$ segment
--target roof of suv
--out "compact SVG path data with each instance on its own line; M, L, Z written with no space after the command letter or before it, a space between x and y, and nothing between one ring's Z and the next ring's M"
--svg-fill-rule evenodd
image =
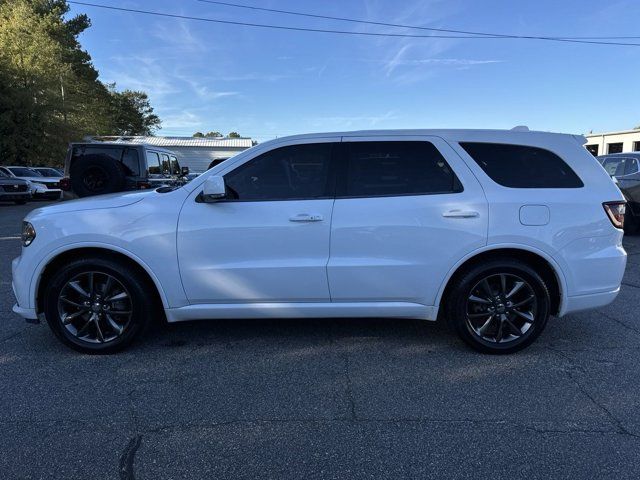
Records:
M597 156L596 158L604 158L620 156L623 157L628 157L630 156L640 158L640 152L621 152L619 153L605 154Z
M435 136L461 138L467 136L475 138L482 137L489 141L494 141L516 137L529 136L535 137L546 136L569 136L581 141L582 143L586 143L586 138L582 135L537 131L532 131L525 127L516 127L510 130L500 129L402 129L350 131L303 134L281 137L277 140L288 139L295 139L314 138L334 136L343 136L347 137L362 136Z
M122 141L120 142L72 142L70 146L88 146L111 147L116 147L120 148L124 146L138 147L142 147L146 149L170 154L175 156L175 152L164 148L142 143L126 142Z

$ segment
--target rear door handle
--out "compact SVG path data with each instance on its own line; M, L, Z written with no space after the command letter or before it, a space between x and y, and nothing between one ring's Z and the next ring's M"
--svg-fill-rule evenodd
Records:
M289 218L290 222L318 222L323 220L323 216L319 214L298 214Z
M453 210L442 213L444 214L441 215L446 218L472 218L479 217L479 212L475 211Z

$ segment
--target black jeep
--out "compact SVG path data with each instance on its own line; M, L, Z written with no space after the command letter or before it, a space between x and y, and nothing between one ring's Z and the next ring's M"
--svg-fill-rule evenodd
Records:
M119 142L85 142L70 144L65 160L64 177L60 183L62 190L73 191L77 196L82 197L129 190L148 189L168 185L177 185L185 183L184 175L188 174L188 167L181 168L175 154L168 150L143 144Z

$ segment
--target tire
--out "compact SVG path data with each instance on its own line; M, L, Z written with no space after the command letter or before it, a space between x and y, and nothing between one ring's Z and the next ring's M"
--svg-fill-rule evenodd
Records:
M16 200L13 202L17 205L24 205L28 202L25 200Z
M123 191L125 188L125 173L123 168L119 162L106 155L91 154L83 156L74 162L70 170L70 178L72 189L79 197L83 197Z
M549 318L551 305L548 287L540 275L529 265L514 258L505 257L472 266L454 279L455 284L446 299L445 314L450 327L471 347L483 353L498 354L506 354L516 352L530 345L543 331ZM524 284L512 293L518 283ZM488 281L488 291L483 279Z
M86 258L73 261L57 270L49 280L44 292L44 313L48 324L55 335L67 346L80 352L92 354L109 354L122 350L144 332L158 312L154 294L151 288L156 288L135 269L125 263L106 258ZM76 314L74 319L63 324L63 318L73 317ZM91 290L91 282L93 282L95 294ZM104 305L99 310L96 303ZM105 293L104 287L110 285ZM114 324L123 331L114 328Z

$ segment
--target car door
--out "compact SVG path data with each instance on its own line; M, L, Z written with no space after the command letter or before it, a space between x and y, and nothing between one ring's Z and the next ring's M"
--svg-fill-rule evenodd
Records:
M487 203L481 186L466 165L444 140L436 137L390 137L344 137L339 160L337 189L332 221L331 248L328 270L331 297L333 302L358 302L375 301L406 302L433 305L439 288L448 272L456 262L470 252L486 244L487 232Z
M226 198L215 203L203 203L198 201L202 187L195 189L183 208L178 223L178 255L183 284L190 303L287 302L329 302L329 294L326 269L329 256L330 227L334 196L335 178L331 169L331 162L334 145L339 139L326 138L312 143L307 142L275 148L259 155L238 166L233 165L223 172L228 194Z
M625 194L629 202L633 204L630 208L634 209L634 214L638 214L635 210L640 202L640 171L639 162L637 157L630 156L624 158L624 170L623 174L616 177L620 188Z

